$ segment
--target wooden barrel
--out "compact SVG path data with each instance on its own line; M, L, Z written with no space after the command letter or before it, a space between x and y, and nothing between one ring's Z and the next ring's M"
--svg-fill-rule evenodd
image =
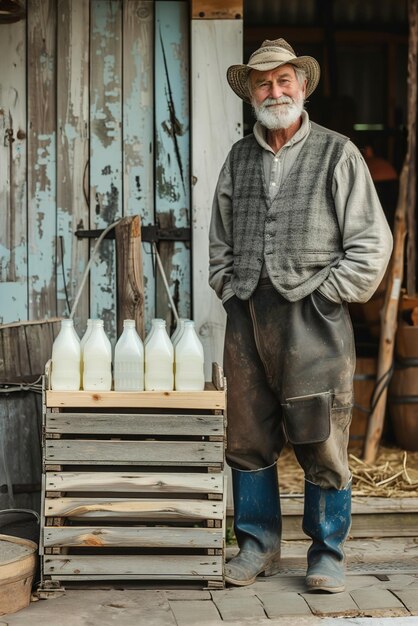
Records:
M376 378L377 359L370 357L357 357L356 362L356 368L353 381L354 395L354 403L352 415L352 421L350 426L349 443L349 448L363 448L370 411L371 401L375 386Z
M389 409L394 433L397 443L401 448L412 451L418 451L418 326L411 326L401 322L398 328L396 339L396 346L395 369L392 379L389 392Z
M28 540L0 534L0 615L13 613L29 605L33 579L36 567L36 558L37 544Z

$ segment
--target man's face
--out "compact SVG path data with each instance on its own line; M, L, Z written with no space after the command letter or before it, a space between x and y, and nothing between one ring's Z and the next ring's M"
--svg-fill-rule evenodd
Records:
M273 130L290 127L299 117L303 109L306 82L301 86L296 76L295 71L292 65L284 65L273 70L261 72L253 69L250 76L252 103L256 117L266 128Z

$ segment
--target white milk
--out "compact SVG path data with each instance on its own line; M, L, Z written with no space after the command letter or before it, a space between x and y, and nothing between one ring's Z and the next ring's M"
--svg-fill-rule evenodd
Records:
M80 389L80 363L81 359L80 342L75 332L72 318L71 319L61 321L61 329L53 344L52 351L52 361L51 384L52 390L61 391L72 391Z
M107 391L111 390L112 382L112 372L111 368L112 358L112 351L110 342L105 333L103 320L93 320L91 333L84 345L83 352L83 389L89 391Z
M114 366L114 387L115 391L144 391L144 348L141 340L136 330L134 320L124 320L123 325L123 331L115 347Z
M175 348L175 389L181 391L200 391L204 389L205 378L204 377L204 354L203 347L196 333L194 321L185 321L184 326L184 330Z
M166 330L166 322L163 320L154 320L155 326L151 336L145 346L145 390L150 391L168 391L173 390L174 386L173 364L174 358L174 350L170 339Z

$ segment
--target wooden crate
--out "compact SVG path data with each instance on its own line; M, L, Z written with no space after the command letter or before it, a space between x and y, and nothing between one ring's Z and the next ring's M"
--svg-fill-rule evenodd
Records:
M209 384L203 392L105 392L51 392L47 386L44 392L42 518L41 543L40 547L42 576L41 590L57 588L71 581L154 580L197 581L207 587L224 587L224 578L226 495L224 475L225 421L225 391Z

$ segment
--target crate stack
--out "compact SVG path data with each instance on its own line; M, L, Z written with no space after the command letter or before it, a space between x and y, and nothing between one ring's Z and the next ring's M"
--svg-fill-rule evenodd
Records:
M210 383L203 392L58 392L49 390L47 374L44 382L42 515L40 549L41 561L41 592L49 593L61 589L72 581L153 580L196 581L208 587L223 587L226 492L223 472L225 440L225 390L222 386L223 379L217 370L217 388Z

